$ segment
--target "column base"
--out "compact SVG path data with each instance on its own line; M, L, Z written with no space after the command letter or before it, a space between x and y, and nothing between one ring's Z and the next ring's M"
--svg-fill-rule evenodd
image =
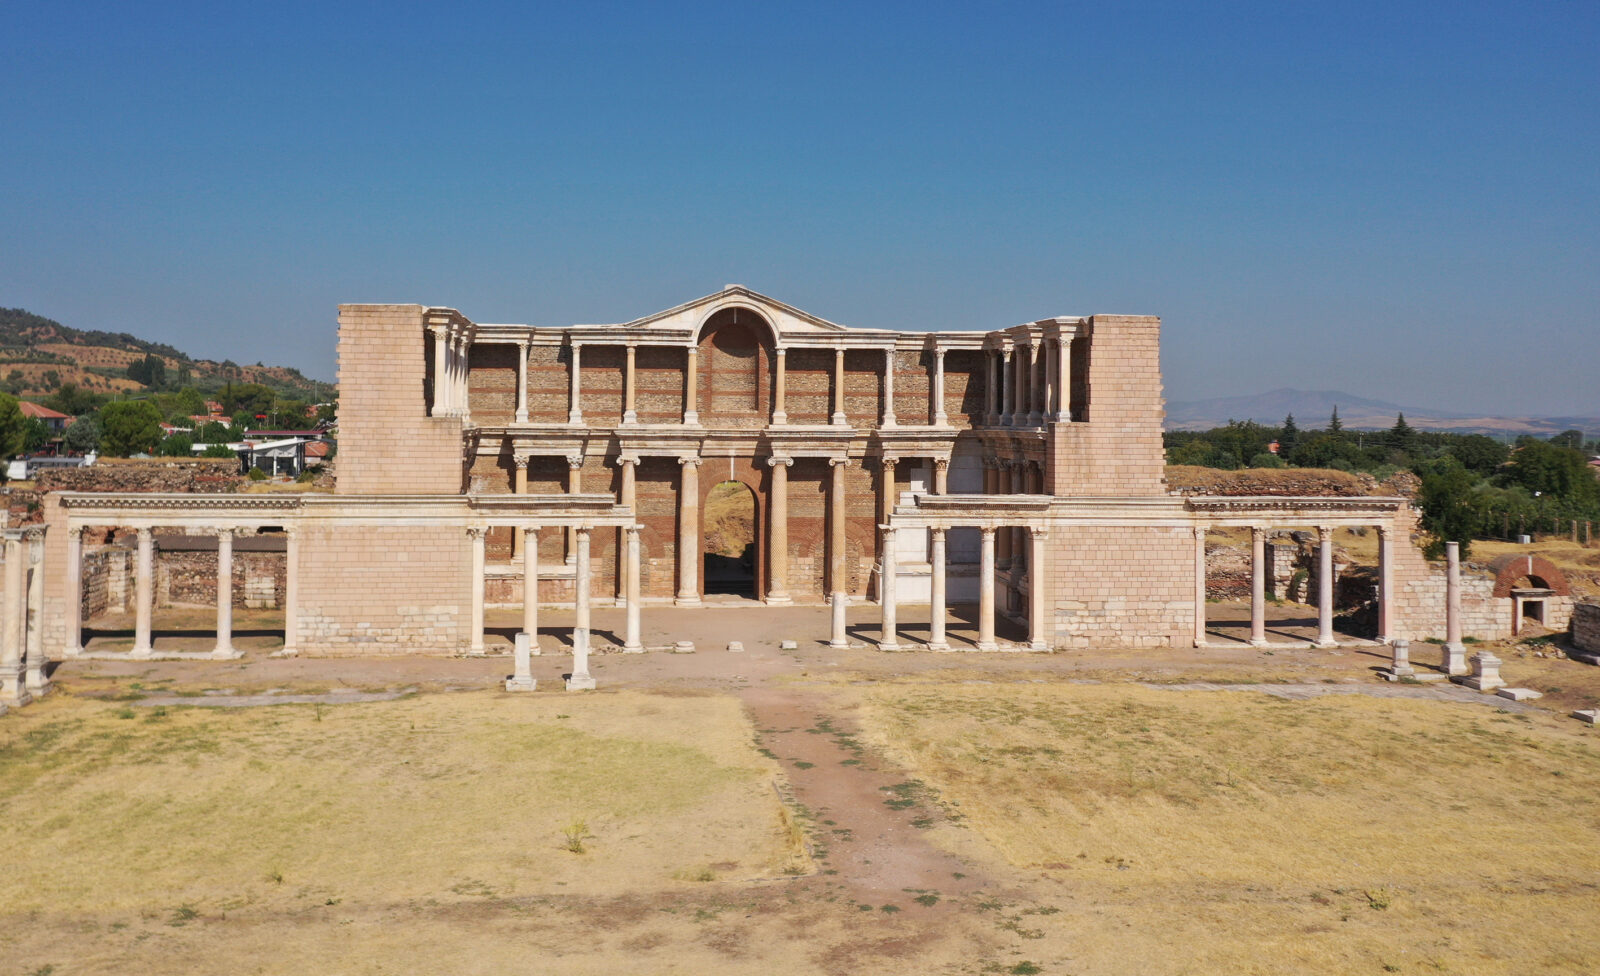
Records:
M674 606L680 608L699 608L703 606L702 601L697 597L690 597L680 596L674 599Z
M140 647L136 646L129 651L128 657L135 659L150 659L153 655L153 646Z
M948 426L948 418L947 414L940 412L935 415L933 422L933 426L942 427Z
M1193 641L1193 647L1197 649L1203 649L1210 646L1208 642L1204 639L1198 639L1198 638Z
M622 653L639 654L644 653L645 649L642 643L632 645L624 644L622 648Z
M981 651L998 651L999 647L996 641L979 641L975 646L976 650Z
M532 691L536 690L537 680L530 677L526 678L513 677L505 680L505 690L509 692L522 691Z
M937 652L949 652L951 649L949 643L942 641L930 642L926 645L926 650Z
M780 594L769 594L764 603L769 606L789 606L793 605L793 599L785 592Z
M1440 670L1449 675L1462 675L1468 673L1469 669L1467 664L1464 645L1457 643L1446 643L1443 647L1443 653Z
M244 652L239 650L230 645L218 645L211 653L212 659L225 660L232 660L244 657Z
M274 658L298 657L298 649L293 647L285 647L269 655Z
M524 410L516 412L514 422L518 424L527 424L529 421L529 414Z
M636 412L632 410L624 412L622 419L622 423L625 425L632 425L637 424L638 420Z
M596 688L596 683L591 675L586 673L582 674L576 674L566 677L565 684L566 689L570 691L579 690L592 690Z
M783 411L777 411L772 414L770 422L771 425L785 425L787 422L787 414Z
M893 415L888 415L883 418L880 424L881 427L886 428L892 428L897 426L897 418Z
M1253 638L1248 641L1249 646L1254 647L1265 647L1270 643L1264 639L1255 639Z
M699 425L698 411L685 411L682 417L682 424L687 425Z
M1337 640L1330 636L1324 637L1319 636L1315 643L1316 648L1333 648L1338 646Z
M878 650L883 651L900 651L906 649L906 646L894 641L881 641L876 644Z
M846 415L842 413L833 413L830 418L830 424L837 426L845 426L847 423Z

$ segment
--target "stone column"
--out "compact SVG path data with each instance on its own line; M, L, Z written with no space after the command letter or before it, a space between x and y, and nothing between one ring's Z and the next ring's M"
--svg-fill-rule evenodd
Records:
M948 476L949 458L934 458L934 495L948 495Z
M775 349L774 376L775 383L773 412L771 418L771 425L782 425L787 423L786 404L786 351L785 347L780 346Z
M28 530L26 537L29 566L27 597L27 616L25 685L33 697L41 697L50 691L51 683L46 673L43 643L44 529L40 527Z
M1000 488L998 460L993 457L986 457L982 459L983 469L983 493L989 495L999 494Z
M882 630L878 646L880 650L890 651L902 649L897 637L897 606L896 589L898 569L896 547L896 530L892 527L883 527L882 532L883 556L881 560L880 600L882 615Z
M1393 573L1392 528L1381 524L1378 528L1379 538L1379 602L1378 641L1385 644L1393 637L1392 626Z
M471 615L469 653L480 656L484 653L485 581L485 529L481 527L470 527L466 530L469 536L471 553Z
M152 529L139 527L136 531L137 543L137 552L135 574L135 641L129 655L136 658L149 658L153 652L151 629L154 566Z
M994 426L999 422L998 404L999 371L997 350L985 349L985 410L984 421L987 426Z
M1012 349L1003 347L1000 354L1001 387L999 425L1004 426L1011 426L1013 419L1012 401L1013 390Z
M995 599L995 529L987 526L981 528L978 623L978 650L992 651L997 649L994 633Z
M1012 425L1017 426L1025 426L1027 422L1027 365L1029 360L1028 345L1019 341L1015 347L1012 363L1014 376L1012 390Z
M1047 590L1049 575L1046 569L1046 553L1048 530L1032 526L1029 530L1030 548L1028 566L1029 596L1028 608L1030 649L1036 651L1050 651L1052 639L1047 632L1047 612L1049 605Z
M1013 540L1012 531L1008 526L999 530L998 547L998 566L1003 569L1008 568L1013 560L1012 544ZM1000 494L1015 494L1017 473L1011 461L1001 461L997 473Z
M637 517L636 506L636 469L639 459L636 455L618 455L617 462L620 473L620 484L618 498L619 504L625 506ZM619 605L625 605L627 601L626 590L626 580L624 572L618 572L616 576L617 597ZM622 551L620 543L624 541L619 535L619 555Z
M830 596L831 626L831 634L828 646L841 649L849 647L846 616L847 600L845 592L835 591Z
M698 571L701 554L698 520L699 508L698 467L702 460L698 457L679 458L681 469L679 500L679 533L677 543L679 570L679 586L675 605L682 607L697 607L701 605L699 594Z
M882 427L888 428L897 426L897 420L894 409L894 389L895 351L892 347L885 350L885 367L883 393L883 406L881 422Z
M845 489L845 472L848 460L844 458L830 458L831 478L828 519L829 523L828 552L829 582L830 592L846 593L846 580L845 565L847 541L845 515L846 510Z
M766 461L772 469L770 489L769 566L769 590L766 602L770 605L788 605L793 602L787 590L787 576L789 555L787 473L794 460L788 457L771 456Z
M1318 617L1319 629L1317 643L1318 647L1331 647L1336 645L1333 629L1334 600L1333 595L1334 572L1333 547L1333 528L1328 526L1318 526Z
M641 638L641 594L640 579L641 573L640 526L636 523L625 527L626 564L625 568L626 588L626 626L623 650L630 653L641 653L643 649Z
M881 460L881 474L878 523L882 524L887 522L895 503L895 467L897 463L897 458L884 456Z
M515 495L527 495L528 479L527 473L530 460L530 456L523 454L513 454L514 469L512 490ZM522 544L521 533L517 528L512 529L509 560L514 563L519 556Z
M1043 410L1043 421L1047 423L1056 421L1056 395L1059 387L1058 356L1052 354L1053 348L1059 345L1059 339L1053 340L1041 340L1041 357L1043 361L1043 372L1044 378L1042 394Z
M572 343L570 347L571 352L570 360L569 418L567 423L576 425L584 423L581 407L581 343Z
M280 656L295 656L298 652L299 624L298 612L299 608L299 550L302 529L298 526L291 524L284 527L285 537L284 645L276 654Z
M224 528L217 531L217 579L216 584L217 600L216 611L217 615L216 644L212 653L213 658L228 659L241 656L231 644L233 609L232 578L233 574L233 533L231 529Z
M833 390L832 412L830 422L835 425L843 425L847 423L844 405L845 359L845 349L841 346L836 349Z
M464 424L470 425L471 421L470 406L470 355L471 339L464 334L460 339L459 370L460 411Z
M1070 411L1071 386L1072 382L1070 352L1071 340L1065 337L1058 337L1056 350L1057 366L1057 398L1055 420L1061 422L1071 420Z
M567 490L568 495L582 493L582 471L584 460L583 455L566 455L566 461L569 467ZM565 562L570 563L574 561L576 549L576 528L569 527L566 531L565 554Z
M946 633L946 529L941 527L930 528L931 543L930 548L931 578L930 595L930 636L928 650L941 651L949 650Z
M944 362L945 350L935 345L934 352L934 371L932 383L932 425L937 426L948 426L948 417L945 409L944 394Z
M538 569L539 527L523 527L518 530L523 536L523 579L524 599L522 633L528 635L531 654L540 654L537 637L538 593L539 582Z
M23 657L26 643L26 601L24 592L26 575L24 549L22 542L23 529L5 530L5 591L3 595L4 619L0 623L0 701L20 706L32 700L25 681Z
M1194 595L1194 628L1193 643L1196 648L1207 647L1206 622L1207 593L1206 589L1207 569L1205 544L1207 533L1207 526L1198 525L1193 528L1194 540L1194 574L1195 578Z
M1039 426L1042 422L1043 407L1041 394L1040 369L1041 350L1038 342L1029 343L1026 360L1027 380L1028 426Z
M1264 625L1265 583L1265 561L1264 556L1265 528L1261 526L1251 526L1252 545L1251 628L1249 643L1253 646L1262 646L1266 644Z
M69 658L78 656L83 652L82 641L82 527L70 527L67 532L66 577L66 620L67 628L65 656Z
M586 525L576 528L577 542L577 555L575 581L575 625L573 633L573 670L567 681L567 690L586 690L595 688L595 682L589 672L588 663L590 648L590 572L589 565L591 528Z
M684 407L682 423L686 425L695 425L699 424L697 406L698 378L698 350L696 346L688 346L687 353Z
M529 422L527 369L529 346L527 342L517 342L518 352L517 402L515 417L515 422L520 424Z
M623 424L637 424L636 399L636 344L630 343L625 346L626 352L624 382L624 407L622 419Z
M1462 641L1459 542L1446 542L1447 574L1446 641L1443 649L1442 668L1449 675L1465 674L1467 670L1465 649Z
M449 414L450 369L448 358L445 329L441 328L431 329L434 338L433 373L433 400L431 416L445 416Z

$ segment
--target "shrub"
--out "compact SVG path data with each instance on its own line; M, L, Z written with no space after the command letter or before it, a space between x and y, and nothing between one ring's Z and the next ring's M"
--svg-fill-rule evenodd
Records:
M1249 466L1253 468L1283 468L1287 465L1278 455L1268 452L1263 452L1252 456Z
M247 474L248 478L253 481L263 481L268 479L269 475L258 466L251 468Z

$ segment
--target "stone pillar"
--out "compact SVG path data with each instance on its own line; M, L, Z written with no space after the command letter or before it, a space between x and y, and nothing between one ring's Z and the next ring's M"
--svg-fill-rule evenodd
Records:
M1392 657L1390 676L1391 680L1414 675L1415 672L1409 661L1409 641L1404 639L1396 639L1391 643Z
M626 564L624 569L626 581L626 625L623 651L631 653L643 652L641 640L641 557L640 526L636 523L625 527Z
M469 654L480 655L484 654L485 580L485 529L481 527L469 527L467 531L469 538L471 554L471 614Z
M1251 628L1249 642L1252 646L1262 646L1266 644L1264 624L1265 586L1265 563L1264 554L1265 528L1261 526L1251 526L1252 551L1251 556L1252 575L1251 590Z
M981 528L978 623L978 637L977 650L992 651L997 649L994 633L995 595L995 529L987 526Z
M224 528L217 531L218 553L217 557L216 606L217 619L216 634L216 644L212 653L213 658L228 659L242 656L231 645L233 611L232 579L233 575L233 533L231 529Z
M528 636L531 654L540 654L537 637L538 595L539 580L538 569L539 527L523 527L516 530L523 535L523 579L524 599L522 633Z
M945 528L936 527L930 529L931 542L930 547L931 578L930 585L930 636L928 650L949 651L946 632L946 569L947 549Z
M433 393L432 416L447 416L449 412L449 395L451 386L449 357L447 352L446 331L442 327L431 329L434 339L433 372Z
M1004 347L1000 352L1000 371L1001 375L1000 412L998 421L1001 426L1011 426L1013 419L1012 403L1013 387L1012 350Z
M846 614L847 602L846 593L836 591L831 594L830 600L831 618L831 634L829 643L830 647L841 649L849 647Z
M1208 529L1203 525L1198 525L1193 528L1194 540L1194 574L1195 578L1194 595L1194 628L1193 643L1196 648L1207 647L1206 620L1207 592L1206 587L1207 571L1205 543Z
M530 461L530 456L523 454L513 454L514 470L513 493L517 495L527 495L528 481L528 468ZM510 560L514 563L521 551L522 540L520 531L514 528L512 534L510 553Z
M1393 637L1391 616L1393 592L1393 573L1392 530L1390 526L1380 524L1378 528L1379 538L1379 586L1378 641L1385 644Z
M595 682L589 672L588 663L590 648L590 526L581 526L576 529L577 539L577 559L575 581L575 625L573 633L573 670L566 684L567 690L586 690L595 688Z
M1028 608L1029 634L1029 648L1035 651L1046 651L1051 649L1051 639L1047 632L1047 611L1049 603L1046 590L1050 576L1046 568L1046 548L1048 533L1045 529L1034 527L1029 529L1030 550L1028 564L1029 598Z
M67 532L66 577L66 617L67 631L64 655L69 658L79 656L82 652L82 527L70 527Z
M772 425L782 425L787 423L786 404L786 351L785 347L780 346L775 349L774 376L774 405L771 421Z
M770 489L769 562L769 590L766 601L768 605L789 605L793 601L787 590L787 578L789 554L787 473L794 460L788 457L772 456L766 460L772 471Z
M459 340L459 395L460 413L464 424L471 425L470 407L470 339L464 335Z
M1482 650L1472 657L1472 675L1458 682L1479 691L1493 691L1504 687L1508 684L1500 677L1499 670L1501 660L1490 651Z
M1041 340L1041 355L1043 362L1043 422L1048 423L1057 421L1057 393L1059 385L1058 356L1053 354L1053 349L1059 345L1059 339L1053 340Z
M1333 631L1334 597L1333 529L1327 526L1318 526L1318 615L1319 629L1317 643L1318 647L1331 647L1337 644Z
M948 476L949 458L934 458L934 495L948 495Z
M1443 649L1442 670L1449 675L1466 674L1465 648L1462 642L1459 543L1446 542L1447 574L1446 642Z
M894 409L894 389L895 351L892 347L885 350L885 367L883 391L883 405L881 423L882 427L889 428L897 426L897 420Z
M999 494L1000 489L998 459L992 457L984 457L983 462L983 493L989 495Z
M1042 398L1040 394L1042 385L1039 381L1040 350L1038 342L1032 342L1027 347L1026 361L1028 421L1028 426L1039 426L1042 422Z
M1056 349L1057 369L1056 395L1057 399L1054 421L1063 422L1073 419L1070 414L1071 381L1070 339L1058 336Z
M998 530L998 566L1002 569L1008 569L1013 560L1012 544L1013 540L1011 529L1007 527ZM997 473L1000 494L1010 494L1015 493L1017 473L1011 461L1000 461Z
M896 530L892 527L883 527L882 532L883 556L881 560L880 600L882 613L882 631L878 646L880 650L890 651L902 649L897 637L897 604L896 589L898 569L896 546Z
M527 369L529 345L526 341L517 343L518 351L517 402L515 417L515 422L520 424L529 422Z
M833 389L831 423L835 425L843 425L847 423L844 405L845 359L845 351L843 346L836 348Z
M577 494L582 492L582 471L584 460L583 455L567 455L566 460L569 467L567 490L568 494ZM569 527L566 532L565 561L571 563L575 559L576 543L576 529Z
M985 349L985 410L984 421L986 425L993 426L999 422L998 401L999 373L998 350L991 349Z
M26 643L26 601L24 592L26 576L24 548L22 541L23 529L5 529L5 590L3 596L4 617L0 624L0 701L17 706L26 704L32 699L25 682L23 657Z
M570 359L569 416L568 424L583 424L583 417L581 407L581 343L572 343L570 347L571 352Z
M948 426L948 417L945 409L944 394L944 362L945 350L935 345L934 352L934 371L932 383L932 425L937 426Z
M1012 390L1012 426L1025 426L1027 422L1027 367L1030 347L1019 341L1015 348L1012 361L1014 376Z
M25 686L33 697L41 697L50 691L51 684L46 672L43 642L44 528L28 529L26 535L29 572L26 599L27 610L25 652Z
M152 529L139 527L136 531L137 543L137 552L135 572L135 641L129 655L136 658L149 658L153 652L151 633L154 570Z
M637 517L636 469L639 459L636 455L618 455L617 462L620 472L620 482L618 498L619 504L628 508L635 518ZM628 602L626 576L625 572L617 572L616 582L618 603L624 605ZM619 553L623 551L619 545ZM623 541L619 536L619 543Z
M679 531L677 543L679 570L679 586L675 605L682 607L700 607L698 573L701 551L698 522L699 506L698 467L702 461L699 457L680 458L681 472L679 499Z
M537 684L531 673L530 640L527 634L520 632L514 635L514 673L505 683L506 691L534 691Z
M299 622L298 614L299 604L299 551L302 529L297 525L291 524L284 527L285 541L284 646L277 652L277 656L294 656L298 654Z
M623 424L637 424L636 399L636 344L630 343L625 346L626 352L624 382L624 407L622 419Z
M697 406L698 378L698 350L696 346L688 346L687 355L684 406L682 423L686 425L695 425L699 424Z
M897 463L897 458L884 456L881 460L881 475L878 520L879 524L886 523L895 503L895 467Z
M844 458L830 458L831 478L828 519L829 523L828 552L829 582L830 592L846 593L846 577L845 566L847 541L845 515L846 510L845 495L845 472L848 460Z

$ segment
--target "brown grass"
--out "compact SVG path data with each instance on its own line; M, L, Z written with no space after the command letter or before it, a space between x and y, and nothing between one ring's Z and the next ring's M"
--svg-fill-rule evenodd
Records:
M1356 496L1376 493L1376 484L1371 477L1329 469L1302 468L1221 470L1207 467L1183 465L1167 465L1165 470L1168 489L1218 494L1262 494L1285 493L1299 495L1319 495Z

